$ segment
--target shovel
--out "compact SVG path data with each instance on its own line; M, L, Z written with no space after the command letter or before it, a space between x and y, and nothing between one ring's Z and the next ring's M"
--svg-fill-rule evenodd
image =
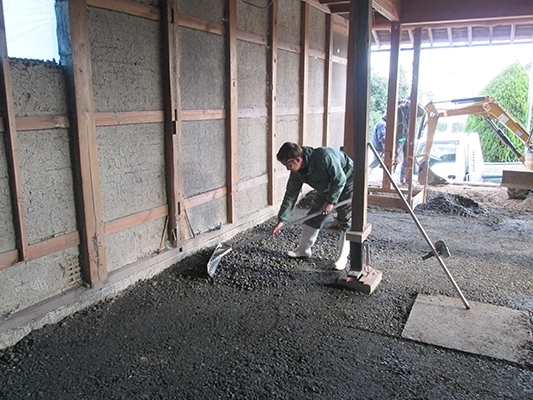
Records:
M218 266L222 258L226 255L233 250L237 248L260 240L272 235L270 232L269 232L256 235L251 238L245 240L238 243L232 247L225 247L222 243L218 244L213 253L207 265L207 271L209 276L212 277L215 275ZM302 223L321 214L321 211L317 211L317 212L310 214L286 224L281 228L284 229L290 227L294 225ZM343 201L336 204L333 209L343 206L351 202L351 198Z

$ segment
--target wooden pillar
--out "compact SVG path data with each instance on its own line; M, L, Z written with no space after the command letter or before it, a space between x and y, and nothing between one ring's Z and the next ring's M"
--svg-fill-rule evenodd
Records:
M408 131L407 161L406 172L406 176L412 177L413 167L413 160L415 140L415 134L417 114L418 104L418 88L420 60L421 44L421 28L415 28L414 32L413 55L412 82L410 100L410 113ZM407 199L409 204L412 205L412 180L409 180ZM423 193L423 201L425 201L426 192Z
M350 237L359 236L359 240L351 241L351 269L361 271L364 264L364 234L367 230L367 140L368 124L370 76L370 40L372 4L372 0L350 0L350 7L348 50L347 85L345 136L345 150L353 158L355 171L354 178L354 190L352 202L352 231Z
M397 128L398 91L399 78L398 80L399 65L400 41L401 27L399 22L392 22L391 27L391 37L390 62L388 88L386 135L384 158L384 163L388 170L392 172L395 161ZM382 188L391 189L391 183L385 171L383 171Z
M19 155L14 106L12 94L12 86L7 49L5 24L2 0L0 0L0 50L1 54L0 73L1 110L3 118L4 128L3 134L5 146L6 159L12 207L15 239L18 255L18 261L26 260L28 256L28 238L25 217L22 185Z
M73 142L73 166L75 177L75 187L78 221L80 236L81 269L84 280L91 285L107 280L107 272L102 204L95 119L94 100L90 49L87 0L59 0L56 4L56 10L63 16L59 20L67 23L58 28L63 30L63 34L59 34L61 59L65 60L65 64L69 77L70 90L72 97L73 122L71 126ZM70 42L68 39L70 31Z
M323 127L323 133L322 146L328 146L329 142L330 128L330 112L331 96L332 74L332 65L333 43L333 31L332 14L326 14L326 30L325 69L324 78L325 76L324 89L324 104Z
M227 53L227 67L229 76L227 120L226 146L227 192L227 216L229 224L236 221L235 201L238 182L238 80L237 36L237 0L228 0L228 11L226 27Z
M307 144L307 139L308 131L307 133L308 113L308 97L309 63L309 2L301 1L301 30L300 75L300 121L299 144L303 146Z
M275 170L277 149L276 136L276 128L277 116L276 112L277 102L277 67L278 35L278 26L277 22L278 14L278 0L273 0L270 9L270 33L268 38L270 51L269 56L268 73L270 80L268 107L268 118L269 122L268 126L267 151L267 155L268 193L268 204L273 205L276 200L276 194L275 190L276 184Z
M182 136L179 82L179 59L178 34L179 28L177 20L178 10L178 0L167 0L162 3L162 21L165 34L165 45L163 49L166 67L165 98L165 172L168 209L168 225L167 230L168 238L173 247L177 247L180 242L186 240L185 234L183 213L186 211L182 209L184 196L183 183L183 158L181 153L183 140Z

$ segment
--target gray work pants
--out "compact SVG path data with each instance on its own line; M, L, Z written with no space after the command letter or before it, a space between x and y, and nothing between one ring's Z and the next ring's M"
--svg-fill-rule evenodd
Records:
M352 205L350 201L349 203L336 209L337 213L337 220L341 230L348 231L351 227L351 221ZM311 214L319 211L326 202L326 197L324 193L316 191L313 203L308 213ZM316 229L320 229L328 215L320 215L306 221L305 224ZM353 194L353 182L351 179L346 185L342 192L338 202L341 202L348 199L351 199Z

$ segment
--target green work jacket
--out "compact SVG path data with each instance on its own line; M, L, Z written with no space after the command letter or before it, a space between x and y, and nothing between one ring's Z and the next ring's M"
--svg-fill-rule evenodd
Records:
M283 222L287 221L300 193L303 183L307 184L319 192L324 194L328 203L333 204L338 203L339 198L344 189L346 184L352 184L353 178L353 162L347 154L339 150L328 147L323 147L315 148L303 146L303 159L306 166L305 171L291 172L287 183L285 195L278 214L278 221Z

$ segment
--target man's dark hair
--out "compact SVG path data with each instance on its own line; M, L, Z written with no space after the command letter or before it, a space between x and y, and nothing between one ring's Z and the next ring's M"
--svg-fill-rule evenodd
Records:
M293 158L299 157L303 157L303 150L298 144L290 142L285 142L281 147L278 152L276 157L278 161L283 162Z

